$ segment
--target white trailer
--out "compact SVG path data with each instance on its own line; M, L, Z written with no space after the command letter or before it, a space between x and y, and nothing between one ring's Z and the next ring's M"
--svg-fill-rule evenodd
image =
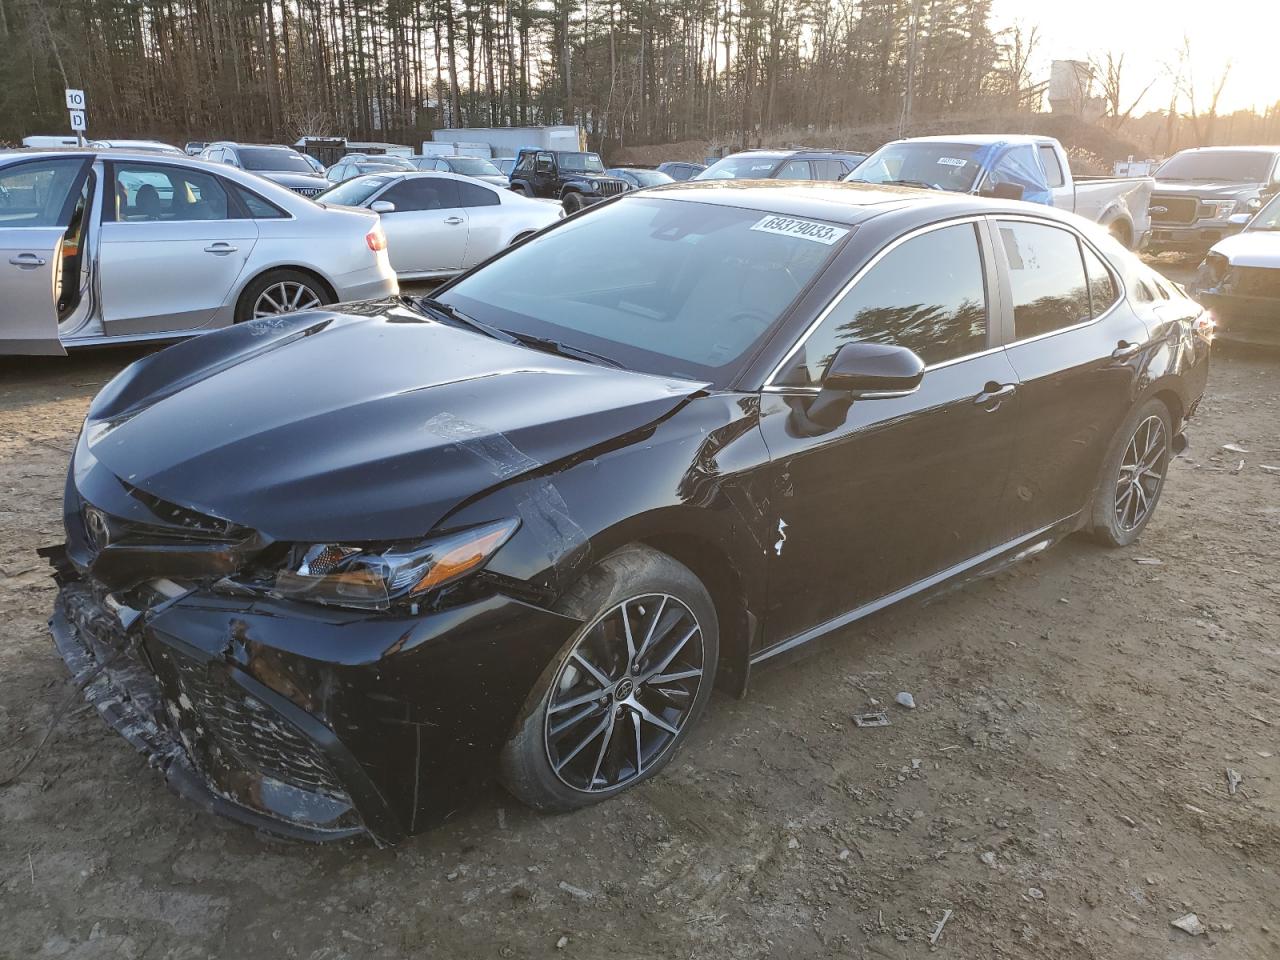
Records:
M579 128L572 125L482 128L455 128L434 130L432 136L435 143L454 143L459 142L488 144L492 157L515 157L520 150L525 148L558 151L578 151L583 149Z
M487 143L459 141L440 142L432 141L424 141L421 146L421 156L436 157L461 156L468 156L489 159L492 155L491 148Z

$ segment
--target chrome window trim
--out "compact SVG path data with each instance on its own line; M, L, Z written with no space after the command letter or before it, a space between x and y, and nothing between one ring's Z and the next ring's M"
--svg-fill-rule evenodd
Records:
M1088 247L1104 265L1111 276L1114 288L1120 292L1115 300L1101 313L1085 321L1029 337L1010 340L1004 347L1012 347L1035 342L1064 333L1079 330L1100 322L1105 319L1123 302L1127 300L1127 289L1122 278L1105 255L1081 233L1069 225L1049 219L1022 214L993 214L988 217L998 237L999 222L1013 220L1042 225L1062 230L1072 235L1082 244ZM1016 309L1015 305L1010 304L1011 312ZM1086 285L1088 282L1087 269L1085 271ZM1083 270L1084 266L1083 260L1081 264Z
M774 384L773 381L859 281L887 255L899 246L913 238L941 229L967 223L978 224L989 218L984 214L976 214L928 224L896 238L882 248L865 264L854 275L833 297L787 352L769 373L761 390L769 393L817 392L820 387L798 387ZM983 263L983 281L987 304L987 320L989 337L992 315L992 295L990 290L986 290L989 266ZM925 371L1002 349L998 346L925 367ZM981 240L975 235L975 242L981 257L982 251Z

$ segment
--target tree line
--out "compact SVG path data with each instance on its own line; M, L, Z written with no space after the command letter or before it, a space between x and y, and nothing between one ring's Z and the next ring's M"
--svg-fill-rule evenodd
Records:
M1015 108L1028 87L1021 39L998 34L990 27L990 0L0 0L0 138L14 141L27 134L65 132L64 86L87 90L90 136L279 140L308 134L417 143L434 127L578 123L597 148L698 138L743 143L783 127L802 130L943 114L956 108Z

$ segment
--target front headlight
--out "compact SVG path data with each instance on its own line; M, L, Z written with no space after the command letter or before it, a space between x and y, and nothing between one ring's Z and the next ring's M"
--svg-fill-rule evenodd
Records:
M1214 210L1214 219L1220 219L1230 216L1236 207L1237 201L1230 200L1228 201L1210 201L1209 204Z
M477 570L510 538L520 523L513 519L482 525L414 545L375 548L337 543L295 546L269 582L256 585L265 593L280 598L363 609L388 610L397 601L414 599Z
M592 189L598 191L600 188L600 181L594 179L589 181L589 183Z

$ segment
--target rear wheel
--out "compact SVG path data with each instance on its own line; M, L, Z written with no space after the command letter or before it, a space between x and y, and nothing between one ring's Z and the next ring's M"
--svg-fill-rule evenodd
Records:
M264 274L250 283L242 294L237 304L235 319L237 323L260 318L281 315L319 307L333 302L333 298L327 289L314 277L296 270L275 270Z
M543 674L529 696L519 722L500 759L500 778L509 791L529 806L547 811L566 811L599 802L649 779L665 766L694 725L710 696L718 657L718 624L713 602L704 586L689 570L667 555L643 546L631 546L606 557L566 598L561 611L584 621Z
M1171 416L1165 404L1156 398L1145 402L1132 412L1119 432L1103 465L1093 504L1092 531L1095 539L1108 546L1128 546L1137 539L1153 515L1162 491L1173 449Z

